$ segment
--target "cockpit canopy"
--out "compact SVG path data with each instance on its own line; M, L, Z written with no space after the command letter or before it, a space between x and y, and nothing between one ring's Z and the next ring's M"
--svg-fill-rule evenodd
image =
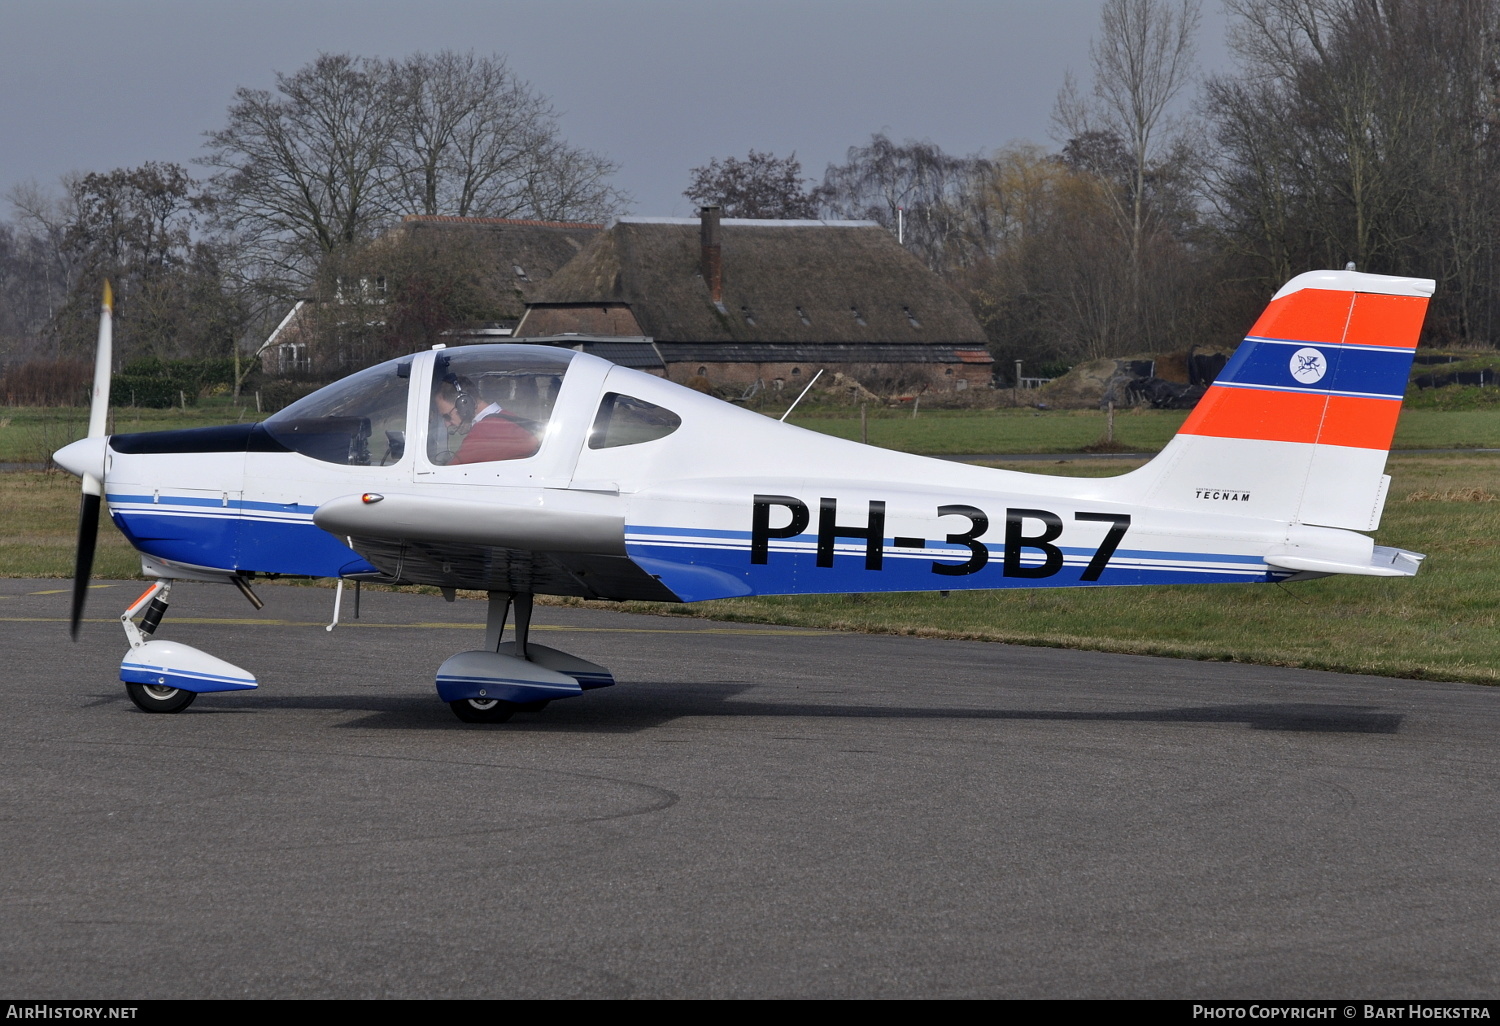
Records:
M485 462L528 458L536 453L546 436L559 392L574 352L538 346L484 345L441 351L435 356L430 395L426 403L428 459L435 464ZM407 356L365 369L315 392L268 418L263 426L280 444L317 460L347 465L378 466L396 463L406 454L407 414L414 357Z

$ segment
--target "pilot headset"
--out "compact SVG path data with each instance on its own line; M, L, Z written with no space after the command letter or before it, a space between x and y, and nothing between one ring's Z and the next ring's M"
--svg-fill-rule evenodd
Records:
M477 405L475 398L465 387L464 379L451 373L444 376L444 381L452 385L455 391L454 406L464 424L471 422L476 411Z

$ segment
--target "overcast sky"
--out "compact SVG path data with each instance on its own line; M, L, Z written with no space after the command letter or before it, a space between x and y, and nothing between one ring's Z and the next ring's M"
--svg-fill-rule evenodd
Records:
M753 149L797 155L812 179L874 133L930 140L951 153L990 151L1016 139L1051 145L1049 114L1066 71L1088 82L1089 43L1098 26L1098 0L339 0L0 0L0 196L26 179L52 186L63 172L105 170L156 160L188 164L200 154L204 132L219 127L236 87L274 88L276 72L292 72L325 51L387 57L445 49L504 54L517 72L558 107L565 138L621 164L615 183L634 197L634 214L687 216L692 206L681 196L691 167ZM1215 70L1226 63L1223 14L1207 0L1199 46L1201 64Z

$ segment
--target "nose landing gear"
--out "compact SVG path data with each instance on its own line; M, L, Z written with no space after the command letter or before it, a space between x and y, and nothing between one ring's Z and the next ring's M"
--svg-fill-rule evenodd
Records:
M152 638L168 606L167 599L173 583L171 579L159 579L121 614L121 623L131 647L122 661L120 675L131 701L141 710L151 713L176 713L186 709L199 693L255 689L257 685L255 677L241 668L182 643ZM144 609L139 625L133 618Z

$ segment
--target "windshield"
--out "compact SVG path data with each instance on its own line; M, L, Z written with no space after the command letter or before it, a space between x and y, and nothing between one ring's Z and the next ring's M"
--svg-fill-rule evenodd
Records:
M404 454L407 401L413 357L408 356L369 368L320 389L265 420L264 427L278 441L292 450L322 461L348 465L386 465L399 461Z
M440 352L434 366L427 447L429 460L436 464L466 464L530 458L539 451L551 423L554 406L573 353L548 347L507 345L462 347Z

